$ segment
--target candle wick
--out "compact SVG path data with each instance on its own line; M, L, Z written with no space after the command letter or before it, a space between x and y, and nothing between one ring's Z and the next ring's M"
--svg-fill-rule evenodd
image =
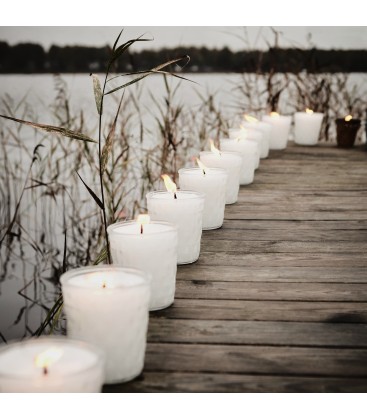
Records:
M103 282L102 288L106 288L106 284L104 283Z
M203 170L203 174L206 175L206 173L204 169Z
M48 375L48 370L47 366L43 366L43 373L44 375Z
M177 199L177 195L175 191L174 194L174 199Z
M143 224L141 224L140 229L140 234L143 234Z

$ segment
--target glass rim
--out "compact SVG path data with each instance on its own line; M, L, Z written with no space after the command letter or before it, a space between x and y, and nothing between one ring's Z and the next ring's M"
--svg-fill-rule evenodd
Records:
M103 375L106 359L104 352L98 347L93 344L82 340L70 339L65 336L54 336L51 338L44 336L37 338L28 338L24 340L12 340L5 344L0 344L0 356L10 349L19 347L23 347L41 342L48 342L51 344L61 343L70 344L75 347L82 348L97 356L95 362L88 366L79 369L74 372L67 373L62 376L58 376L58 379L70 378L82 374L91 370L99 365L101 365ZM33 376L23 376L14 374L2 373L0 370L0 378L17 379L24 380L29 378L33 380ZM104 378L102 378L102 383L104 382ZM80 367L78 363L76 367Z
M200 199L204 200L205 198L205 194L201 192L190 190L184 190L178 189L177 192L180 193L185 193L185 196L180 200L178 201L195 199ZM152 191L147 193L145 198L152 198L156 195L161 195L172 194L174 193L163 190L155 190L157 191Z
M139 236L132 233L120 232L116 232L115 229L121 226L126 226L134 224L138 223L137 222L136 220L126 220L128 221L123 221L114 223L110 225L107 227L107 231L108 235L134 236L132 235ZM162 221L156 221L152 220L147 224L161 225L165 226L168 228L164 231L160 232L145 232L144 235L147 236L152 236L158 234L165 234L170 233L175 231L177 232L178 231L177 226L171 223Z
M223 168L219 168L209 167L206 169L208 169L212 172L216 172L216 175L224 174L228 174L228 170L227 170ZM188 168L182 168L178 170L178 173L190 172L194 172L201 171L202 173L202 169L198 167L192 167Z
M139 276L141 279L141 283L132 285L124 285L120 284L112 289L127 288L136 288L148 285L150 285L150 281L146 272L133 268L126 267L118 264L101 264L94 266L88 266L76 268L67 271L60 276L60 282L62 286L66 285L71 288L80 289L86 289L78 285L72 284L69 282L72 278L80 275L80 274L97 272L108 271L117 271L129 274L133 274Z
M220 153L228 156L229 155L236 156L234 157L239 157L241 160L242 162L242 156L239 152L233 151L224 151L220 150ZM214 155L214 153L210 151L201 151L200 154L207 155ZM232 140L231 138L230 140Z
M296 115L304 115L304 114L312 116L312 115L319 116L324 116L324 113L320 112L316 112L308 113L305 111L297 111L293 114Z

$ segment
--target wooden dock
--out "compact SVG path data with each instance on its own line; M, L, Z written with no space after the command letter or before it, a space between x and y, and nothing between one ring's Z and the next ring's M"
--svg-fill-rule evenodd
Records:
M335 146L299 147L291 145L284 151L271 152L269 159L263 160L252 185L241 188L239 203L226 207L225 222L222 229L204 232L200 259L197 263L179 267L175 304L168 309L151 314L145 368L142 376L129 383L105 387L106 392L299 392L367 392L367 150L360 146L350 150L339 149Z

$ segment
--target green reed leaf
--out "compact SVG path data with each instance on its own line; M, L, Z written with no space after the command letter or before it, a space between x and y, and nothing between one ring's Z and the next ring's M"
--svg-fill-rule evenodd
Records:
M102 202L99 198L90 187L86 184L77 171L76 172L77 174L80 179L92 197L101 209L103 210L104 207L103 206Z
M112 50L114 52L118 43L119 40L122 34L124 29L122 29L119 34L114 43Z
M100 81L97 75L91 73L90 76L92 77L93 81L93 85L95 100L98 114L101 115L102 113L102 91Z
M31 122L3 115L0 115L1 118L3 118L36 128L46 132L51 133L58 134L68 138L74 139L87 142L97 143L98 142L82 133L73 131L71 130L60 127Z
M115 48L109 62L108 67L109 69L115 60L116 61L130 46L137 42L149 42L154 40L154 38L141 38L145 35L143 34L142 36L134 39L132 39L126 42L120 46L116 48L116 45L114 45Z
M104 247L98 255L97 257L93 263L93 265L97 265L106 260L107 258L107 247Z

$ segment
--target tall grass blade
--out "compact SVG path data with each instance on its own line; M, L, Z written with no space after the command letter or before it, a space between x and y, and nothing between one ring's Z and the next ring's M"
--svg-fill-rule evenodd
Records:
M103 210L104 207L103 206L102 202L99 198L94 192L84 181L81 177L78 172L76 172L78 176L90 194L101 209Z

